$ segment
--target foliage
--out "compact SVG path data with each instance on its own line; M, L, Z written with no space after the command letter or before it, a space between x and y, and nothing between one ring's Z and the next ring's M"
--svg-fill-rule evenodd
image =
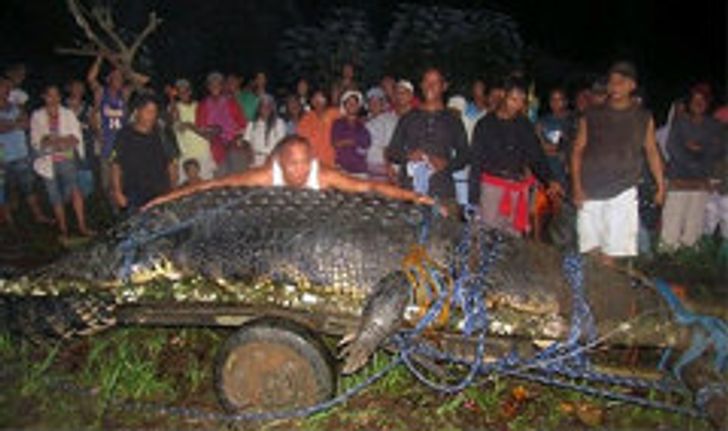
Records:
M501 76L520 66L523 46L516 22L507 15L485 9L460 9L451 7L404 4L398 6L393 13L393 23L384 41L376 41L366 15L362 10L350 8L335 8L315 26L297 26L284 32L277 54L278 64L291 82L301 76L329 85L339 76L343 63L350 62L360 71L359 76L365 82L371 82L385 72L413 79L427 67L433 65L442 67L453 81L463 83L484 75Z
M691 294L698 293L695 289L701 286L711 288L725 285L728 275L728 266L725 262L721 262L726 245L718 239L705 237L692 247L684 247L674 250L661 250L650 256L641 256L637 262L637 266L646 273L676 283L682 284L691 288Z
M447 75L453 77L456 81L467 82L484 75L502 76L510 72L520 64L523 45L516 22L505 14L484 9L459 9L451 7L404 4L399 6L394 14L394 21L384 45L385 68L401 76L415 77L429 66L437 66L443 68Z
M340 74L343 64L350 63L360 70L370 73L371 65L376 63L378 54L375 41L364 12L357 9L344 7L333 9L315 25L293 27L283 33L277 52L277 57L282 73L291 83L300 77L304 77L315 82L330 86Z

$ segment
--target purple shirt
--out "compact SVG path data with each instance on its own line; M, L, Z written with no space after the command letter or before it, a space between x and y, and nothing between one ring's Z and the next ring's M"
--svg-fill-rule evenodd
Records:
M346 118L340 118L333 123L331 135L331 142L335 149L336 155L335 161L338 166L345 171L351 173L367 173L367 152L371 144L370 134L362 122L358 120L352 123ZM342 141L346 141L346 145L340 146Z

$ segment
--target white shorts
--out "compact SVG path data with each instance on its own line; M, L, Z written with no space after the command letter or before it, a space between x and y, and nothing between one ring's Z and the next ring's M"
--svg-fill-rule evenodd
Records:
M637 192L636 187L632 187L613 198L604 200L587 200L578 212L577 225L580 252L584 253L597 249L609 256L619 257L636 256L638 248L638 232L639 222Z

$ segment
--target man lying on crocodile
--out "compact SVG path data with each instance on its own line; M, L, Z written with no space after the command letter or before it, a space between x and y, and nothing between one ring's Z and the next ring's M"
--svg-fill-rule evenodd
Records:
M384 183L364 180L349 176L334 168L323 165L313 156L311 146L307 139L298 135L292 135L281 140L266 164L258 168L253 168L244 172L208 181L176 190L152 201L143 208L146 209L174 199L214 188L227 187L270 187L286 187L319 190L333 189L345 192L356 193L372 192L385 197L422 204L432 205L435 201L430 197Z

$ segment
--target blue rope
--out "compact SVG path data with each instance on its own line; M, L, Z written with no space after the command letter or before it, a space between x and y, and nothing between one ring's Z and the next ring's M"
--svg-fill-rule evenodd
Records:
M681 381L683 368L697 359L710 347L714 347L715 353L714 368L717 373L723 373L728 365L728 323L716 317L698 314L688 311L666 282L657 278L654 283L657 290L665 300L672 311L678 324L691 327L693 336L690 347L678 358L672 370L673 374L677 379ZM664 370L671 351L667 348L660 361L659 368Z
M479 377L501 374L596 396L697 417L702 416L701 409L711 397L726 390L725 386L707 388L697 394L696 409L674 405L616 391L588 385L594 384L667 393L685 394L685 390L679 381L659 381L613 375L593 371L586 351L598 341L595 321L584 291L584 271L581 255L569 255L564 258L562 270L572 291L573 305L570 330L566 340L555 342L530 359L521 358L514 351L493 362L484 363L489 318L486 306L488 272L499 256L503 238L496 233L480 230L490 241L480 241L478 249L479 266L475 272L470 270L469 261L474 245L473 224L468 224L463 230L449 274L442 274L439 269L427 266L426 270L436 285L436 289L428 291L430 295L438 294L423 317L413 329L396 334L392 340L398 352L387 365L359 384L330 400L305 408L276 412L229 414L202 412L196 409L174 407L155 410L170 414L228 421L263 421L307 416L321 412L346 401L402 363L416 379L435 391L450 394L460 391L477 382ZM423 332L435 322L448 300L454 308L461 310L464 321L462 332L465 337L475 337L475 355L470 359L455 356L436 348L422 339ZM665 284L659 281L655 284L677 316L678 321L688 325L697 325L715 336L711 339L720 354L724 345L721 337L727 335L725 323L715 318L694 315L686 311ZM417 355L433 360L466 367L465 375L454 383L442 383L433 380L417 367ZM423 218L420 235L423 245L428 237L433 216ZM174 226L144 238L140 241L147 242L187 227ZM453 295L450 299L445 279L448 275L453 278ZM128 250L135 249L141 243L138 239ZM583 381L589 384L580 384L575 381ZM193 223L195 218L184 224Z

